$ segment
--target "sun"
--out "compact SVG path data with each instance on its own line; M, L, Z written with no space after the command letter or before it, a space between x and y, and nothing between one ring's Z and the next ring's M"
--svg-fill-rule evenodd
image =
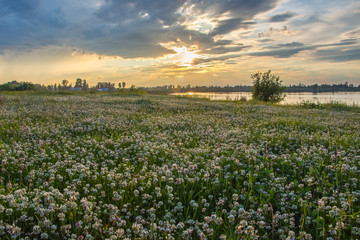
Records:
M173 50L178 54L176 54L179 58L179 62L181 66L191 67L194 59L200 57L196 54L197 50L196 51L197 47L196 46L192 46L191 49L188 49L188 48L184 46L185 47L173 47Z

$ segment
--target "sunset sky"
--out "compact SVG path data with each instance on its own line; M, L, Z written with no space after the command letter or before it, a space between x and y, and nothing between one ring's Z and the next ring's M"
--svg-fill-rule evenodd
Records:
M340 83L347 82L360 85L360 1L356 0L171 0L86 0L79 1L69 0L0 0L0 83L16 80L45 84L59 83L63 79L68 79L72 84L77 77L85 79L92 85L100 81L124 82L138 86L175 85L251 85L250 75L258 71L272 70L275 74L280 75L285 84Z

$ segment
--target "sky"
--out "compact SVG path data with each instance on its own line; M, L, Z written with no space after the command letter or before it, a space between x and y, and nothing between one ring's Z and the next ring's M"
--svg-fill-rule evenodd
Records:
M74 83L76 78L86 79L92 86L101 81L112 82L126 82L127 86L194 85L251 85L251 74L270 70L281 78L284 84L345 83L360 85L360 1L356 0L182 0L87 0L80 1L66 0L0 0L0 83L16 80L44 84L60 83L64 78Z

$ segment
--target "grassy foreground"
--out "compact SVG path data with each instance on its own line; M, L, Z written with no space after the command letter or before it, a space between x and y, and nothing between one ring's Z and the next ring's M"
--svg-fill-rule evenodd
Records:
M360 238L360 162L360 113L349 108L324 109L227 102L212 102L200 99L146 96L108 96L104 95L64 96L38 96L25 94L0 96L0 239L7 239L356 239Z

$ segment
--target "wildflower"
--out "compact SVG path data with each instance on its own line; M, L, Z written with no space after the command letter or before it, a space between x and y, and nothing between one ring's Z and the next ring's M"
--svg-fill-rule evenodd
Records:
M289 231L288 236L286 239L287 240L295 240L295 233L293 231Z
M84 222L80 221L76 223L75 222L75 227L80 228L82 228L82 223Z
M63 213L59 213L58 216L60 221L64 221L65 219L65 214Z
M318 205L320 209L324 208L325 204L324 200L323 199L319 199L318 201Z
M48 234L46 233L42 233L41 235L41 239L48 239Z
M36 225L33 227L33 233L35 234L39 234L40 232L40 226Z

